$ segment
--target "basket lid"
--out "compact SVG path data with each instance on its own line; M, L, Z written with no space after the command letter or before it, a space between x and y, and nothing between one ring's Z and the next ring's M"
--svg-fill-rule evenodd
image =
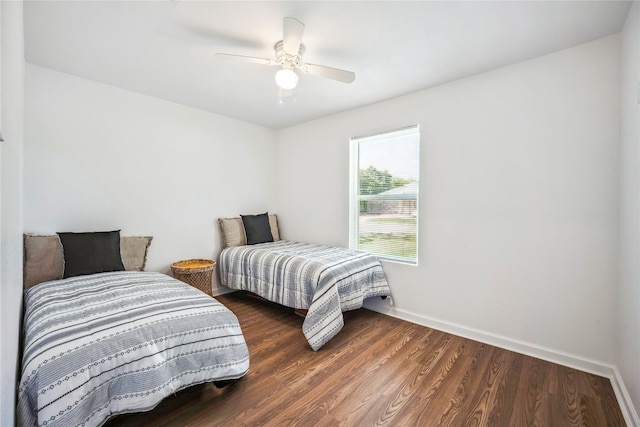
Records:
M171 264L171 269L198 269L212 267L217 263L213 260L207 259L190 259L188 260L178 261Z

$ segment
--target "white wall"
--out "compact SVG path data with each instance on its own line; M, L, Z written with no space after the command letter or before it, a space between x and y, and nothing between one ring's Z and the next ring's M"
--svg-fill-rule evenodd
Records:
M147 270L167 272L172 261L193 258L216 258L221 247L217 217L273 210L275 169L275 132L269 129L112 87L32 65L27 65L26 81L25 134L24 230L28 232L49 233L71 231L121 229L122 235L153 235L154 239L150 248Z
M14 425L14 414L17 378L19 367L19 341L22 298L22 166L24 86L23 7L22 2L8 2L0 1L1 79L2 92L1 103L1 130L5 141L0 144L0 354L0 426L10 426Z
M616 282L617 278L618 150L620 112L620 37L616 35L547 56L279 131L278 150L277 205L285 238L348 246L348 176L349 138L419 123L421 134L421 176L419 226L419 267L384 262L396 304L390 313L449 329L593 371L613 363Z
M620 267L617 309L616 348L615 363L627 389L633 406L636 426L640 424L640 345L640 172L640 2L634 1L627 18L622 36L622 77L621 92L622 108L620 164L620 247L619 251Z

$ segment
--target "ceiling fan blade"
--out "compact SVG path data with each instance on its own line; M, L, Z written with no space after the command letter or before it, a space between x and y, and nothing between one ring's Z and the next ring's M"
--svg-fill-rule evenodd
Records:
M297 55L300 48L301 42L305 27L303 23L294 18L289 17L285 17L283 21L283 48L286 53L290 55Z
M216 53L216 57L221 59L242 62L247 62L260 64L267 65L279 65L279 63L275 61L270 59L253 57L239 55L220 53Z
M352 83L355 79L355 73L350 71L343 70L330 67L312 64L303 64L299 67L306 73L323 77L339 81L346 83Z

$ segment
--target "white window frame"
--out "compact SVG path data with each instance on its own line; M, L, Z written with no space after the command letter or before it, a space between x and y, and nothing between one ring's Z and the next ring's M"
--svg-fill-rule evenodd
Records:
M350 137L350 163L349 186L349 244L351 249L359 250L360 242L360 201L365 200L398 200L403 198L403 196L388 196L366 195L361 196L359 193L359 176L360 164L359 153L360 143L382 139L400 135L417 133L419 138L419 125L415 125L367 136ZM415 233L416 241L416 252L415 259L387 255L375 254L379 259L413 265L418 265L419 243L419 189L415 196L416 204L416 229ZM405 201L409 199L413 200L413 197L408 198L404 196ZM418 148L418 155L420 150L420 142ZM417 180L419 186L419 176Z

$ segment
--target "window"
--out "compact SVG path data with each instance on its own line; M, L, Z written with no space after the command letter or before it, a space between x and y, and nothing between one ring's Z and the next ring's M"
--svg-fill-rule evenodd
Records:
M417 264L418 195L419 191L419 145L420 138L418 125L372 136L351 138L350 207L350 247L375 254L381 258Z

